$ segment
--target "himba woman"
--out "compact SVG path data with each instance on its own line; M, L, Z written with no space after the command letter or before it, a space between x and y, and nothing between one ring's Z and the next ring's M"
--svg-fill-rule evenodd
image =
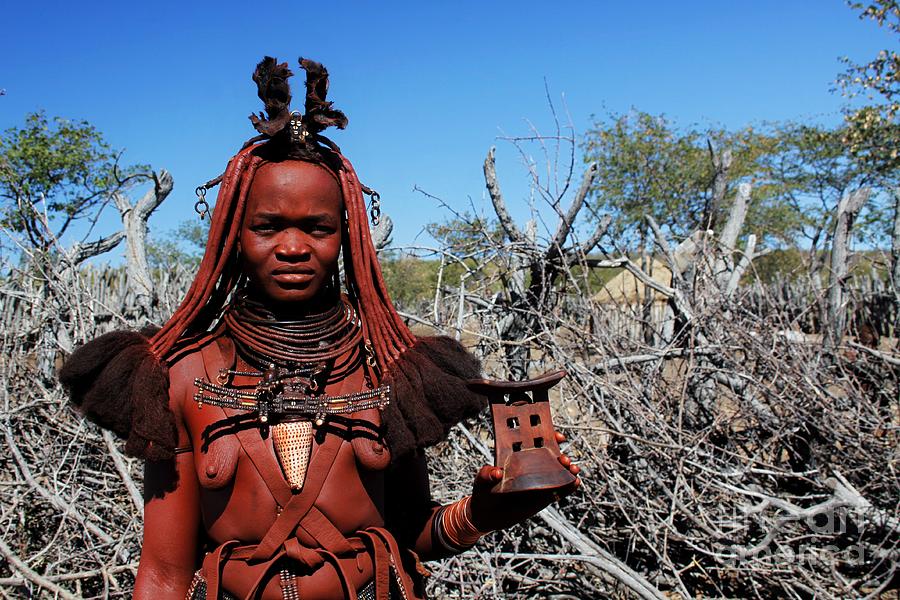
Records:
M370 235L363 186L336 145L320 134L328 126L344 127L348 119L326 101L328 76L321 64L300 59L307 76L304 114L290 112L289 66L266 56L252 75L267 112L250 118L259 134L231 159L221 181L206 249L194 282L174 315L157 331L109 333L76 350L59 375L77 404L89 418L127 438L126 452L146 459L144 537L134 596L139 599L250 598L302 600L424 598L421 560L443 558L471 547L485 532L507 527L536 513L560 494L529 492L513 497L488 492L502 476L502 469L486 465L476 476L471 494L445 507L431 501L423 448L440 441L457 421L480 410L483 400L466 389L465 380L480 376L480 363L451 338L415 338L396 312L388 296ZM575 474L578 469L564 456L560 461Z

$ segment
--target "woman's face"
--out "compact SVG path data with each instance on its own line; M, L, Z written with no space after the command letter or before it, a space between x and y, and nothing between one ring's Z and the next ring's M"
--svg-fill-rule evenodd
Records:
M341 190L335 178L321 166L300 161L263 164L256 173L250 188L240 234L240 261L242 270L255 290L277 304L307 303L316 298L336 270L341 246L341 218L343 207Z

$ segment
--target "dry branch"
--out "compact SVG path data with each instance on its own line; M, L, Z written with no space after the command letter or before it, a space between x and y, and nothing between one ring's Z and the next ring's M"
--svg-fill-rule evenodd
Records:
M648 600L663 600L662 594L642 576L604 550L595 542L583 534L558 511L552 507L548 507L537 516L558 533L578 551L580 555L586 558L585 562L632 590L636 596ZM464 425L457 425L474 447L484 458L489 465L494 458L488 449L472 435Z
M491 147L487 155L483 167L486 185L493 204L494 209L502 227L509 240L526 248L530 248L531 244L521 233L507 210L496 174L495 155L495 148Z
M1 536L0 539L0 552L4 557L24 578L38 586L47 590L59 597L69 600L78 600L77 596L68 592L64 589L31 569L22 561L18 557L9 547Z
M584 172L582 181L568 209L565 214L560 216L555 233L549 245L546 260L553 260L562 253L562 249L566 245L571 229L575 222L583 206L588 193L597 177L598 169L597 164L590 164Z
M816 288L795 282L753 283L754 238L740 251L741 234L724 236L717 245L705 230L685 240L668 240L650 219L658 252L674 273L671 285L658 282L627 256L587 259L610 223L605 217L597 223L571 223L560 259L548 266L540 262L550 247L535 240L552 239L567 226L554 222L538 236L512 225L511 244L488 239L480 249L436 248L440 263L437 288L417 305L399 307L406 318L435 331L455 332L482 357L488 377L509 378L508 350L529 350L528 375L564 367L569 374L552 398L555 424L570 439L565 451L582 466L584 489L524 525L488 536L474 551L429 566L431 597L499 598L670 597L868 597L895 585L900 543L897 463L900 361L894 353L847 341L830 350L821 346ZM0 283L0 365L6 377L0 410L7 452L0 454L1 596L129 597L140 546L140 465L116 454L116 444L65 407L63 392L50 375L57 352L112 328L140 324L128 310L136 296L121 273L80 268L61 274L62 265L38 264ZM450 432L448 441L429 450L432 490L437 500L451 502L470 489L474 473L490 456L491 433L484 417ZM879 314L892 323L898 311L893 293L881 280L843 277L841 307L848 324ZM159 304L149 308L148 318L160 322L177 305L193 275L183 268L151 273ZM593 277L592 268L625 269L639 292L610 300ZM486 165L486 184L502 215L505 210L490 151ZM531 302L522 302L536 276L547 277ZM520 332L503 329L515 318L528 327ZM580 247L573 231L595 231ZM718 278L717 261L725 263L725 287ZM643 303L646 289L653 290L651 311ZM538 197L561 198L547 188Z
M77 266L89 258L103 254L112 250L119 245L125 236L124 231L119 231L108 236L89 243L79 243L74 246L69 253L71 262L73 266Z

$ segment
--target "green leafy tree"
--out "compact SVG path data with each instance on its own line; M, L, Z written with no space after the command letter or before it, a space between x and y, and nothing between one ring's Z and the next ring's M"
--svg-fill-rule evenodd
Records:
M890 175L900 169L900 125L897 120L900 109L900 54L894 49L882 49L875 58L865 63L856 63L846 57L841 60L847 65L846 71L838 77L837 83L843 94L849 98L862 97L868 101L865 106L846 109L847 128L843 139L857 159L872 172ZM895 0L877 0L871 3L849 2L850 7L860 12L859 19L871 19L894 34L900 35L900 4Z
M882 243L888 233L886 190L896 183L896 176L875 169L850 149L846 142L850 125L833 128L793 122L771 125L760 131L749 127L734 131L715 129L678 128L664 118L636 111L625 115L612 115L589 131L584 142L585 161L597 161L600 170L593 191L597 209L612 214L615 235L633 250L643 233L645 215L650 215L676 239L684 238L694 231L722 222L737 184L744 182L752 183L752 198L744 229L774 247L808 247L812 256L827 245L833 211L843 195L867 185L876 191L854 228L854 235L873 245ZM730 149L732 159L725 178L717 184L717 154ZM722 202L714 202L720 183Z
M452 251L458 255L477 256L489 251L502 243L503 234L496 220L490 220L482 216L476 216L464 211L447 221L431 223L426 226L426 231L439 242L441 247Z
M875 177L852 156L843 140L846 134L846 128L829 128L804 124L788 123L778 127L775 134L775 151L766 156L764 162L772 182L772 204L791 216L787 219L794 224L792 231L796 236L795 243L808 247L812 255L827 246L834 210L842 197L853 190L876 183ZM868 220L858 222L856 230L860 235L879 225L873 221L870 210Z
M434 297L439 261L432 259L427 260L393 251L384 252L379 256L384 278L393 302L402 310L418 311L422 303L430 301Z
M147 247L148 262L152 270L165 270L178 266L182 266L192 269L198 267L203 254L208 236L211 219L192 219L181 222L176 228L165 233L157 239L151 239Z
M23 126L10 128L0 135L0 224L8 230L23 237L27 244L40 251L46 252L67 233L78 220L87 219L91 229L105 206L112 200L114 194L123 192L148 178L149 168L141 165L124 167L119 164L121 153L113 150L94 127L85 121L72 121L57 117L50 119L41 111L27 116Z
M666 118L639 111L633 111L624 115L611 114L595 122L594 127L586 133L583 145L585 162L598 164L598 173L592 192L595 209L613 215L613 235L629 249L634 249L639 243L645 230L645 219L648 214L675 238L687 237L694 230L721 223L737 184L744 181L754 181L755 213L757 220L780 222L776 230L768 229L765 234L777 236L791 227L777 212L768 211L768 204L758 201L769 191L760 166L762 158L772 150L774 142L770 136L747 128L734 132L717 129L678 128ZM731 154L727 177L721 179L725 188L716 190L717 157L727 150Z

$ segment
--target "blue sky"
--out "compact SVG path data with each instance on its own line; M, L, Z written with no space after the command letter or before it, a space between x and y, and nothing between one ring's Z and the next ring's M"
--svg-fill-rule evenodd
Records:
M448 216L438 203L412 190L416 185L460 210L485 207L482 162L490 145L498 145L498 172L516 217L527 217L527 175L514 148L496 136L529 134L528 120L546 134L553 130L544 87L545 78L560 111L563 97L577 133L589 128L593 115L637 109L666 115L680 124L716 124L732 127L772 120L801 119L836 124L843 99L829 91L844 55L861 61L896 43L872 22L862 21L840 0L630 2L275 2L161 2L139 5L120 2L15 2L4 8L4 31L0 43L0 127L20 125L26 113L43 108L48 114L88 120L100 129L113 146L126 149L125 160L170 170L176 189L150 222L156 235L193 216L193 187L222 172L227 160L253 132L246 116L260 107L249 74L265 53L293 63L302 55L324 62L332 76L330 98L351 118L348 130L331 135L353 162L363 181L381 192L385 210L394 219L396 244L427 243L419 234L424 224Z

